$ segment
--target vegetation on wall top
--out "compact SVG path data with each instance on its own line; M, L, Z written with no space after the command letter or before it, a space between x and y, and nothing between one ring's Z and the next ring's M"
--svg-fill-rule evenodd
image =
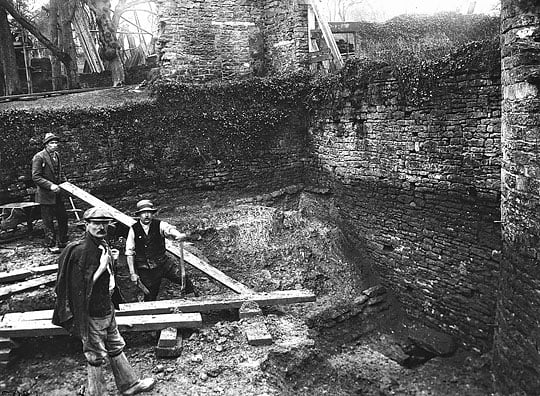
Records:
M378 61L393 63L397 60L402 59L404 55L420 59L434 59L448 54L455 49L470 42L495 39L499 34L499 18L483 15L464 15L456 13L440 13L433 15L403 15L389 20L383 23L358 23L356 28L359 44L358 52L363 57Z
M424 102L433 100L435 94L445 88L442 84L452 77L476 73L486 73L496 80L500 77L500 55L498 38L477 42L471 42L457 48L444 57L432 59L412 55L399 57L385 63L376 59L350 58L338 75L316 76L311 82L306 104L308 109L316 109L322 107L339 109L343 107L344 100L353 103L367 97L368 93L367 88L369 84L379 81L385 82L395 80L398 90L397 95L401 105L419 105Z

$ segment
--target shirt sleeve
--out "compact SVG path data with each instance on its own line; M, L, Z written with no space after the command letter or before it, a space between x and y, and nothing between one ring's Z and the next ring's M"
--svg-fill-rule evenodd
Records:
M180 233L175 227L164 221L160 221L160 232L163 237L170 239L174 239L181 234Z
M126 241L125 250L125 255L128 256L134 256L135 254L135 237L134 232L132 226L129 230Z

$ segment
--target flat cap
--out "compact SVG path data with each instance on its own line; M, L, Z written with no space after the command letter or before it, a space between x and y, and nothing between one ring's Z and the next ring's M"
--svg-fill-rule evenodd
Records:
M114 220L114 219L106 209L98 207L91 207L85 211L83 215L83 219L86 221L94 221L109 222Z

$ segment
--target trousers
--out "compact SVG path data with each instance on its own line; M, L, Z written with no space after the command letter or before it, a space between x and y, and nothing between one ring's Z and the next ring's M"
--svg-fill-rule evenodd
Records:
M100 318L94 317L89 318L88 338L82 340L83 348L83 352L88 363L95 366L99 366L103 364L108 356L112 357L120 355L123 351L125 346L125 341L119 332L115 318L114 307L112 313L106 316Z
M150 293L144 296L144 301L156 301L162 279L167 279L172 282L181 285L184 281L185 285L184 293L188 294L194 292L193 284L187 275L183 278L180 265L176 259L165 253L165 255L158 267L150 269L146 268L138 268L137 271L141 280L148 289Z
M68 240L68 218L66 209L63 201L61 197L57 195L55 204L50 205L46 204L40 204L41 211L41 215L45 229L45 243L46 247L55 247L56 241L58 235L58 245L65 245ZM54 222L55 217L58 224L58 232L57 234Z

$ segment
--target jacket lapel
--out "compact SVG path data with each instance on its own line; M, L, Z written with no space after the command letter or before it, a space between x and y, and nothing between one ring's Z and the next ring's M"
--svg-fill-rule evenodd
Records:
M44 155L43 154L45 161L51 170L53 174L57 174L55 172L54 166L52 162L51 154L45 149L44 151L43 149Z

